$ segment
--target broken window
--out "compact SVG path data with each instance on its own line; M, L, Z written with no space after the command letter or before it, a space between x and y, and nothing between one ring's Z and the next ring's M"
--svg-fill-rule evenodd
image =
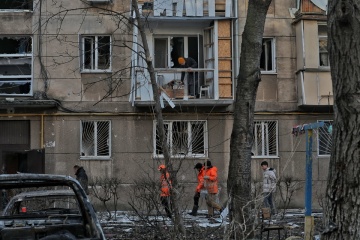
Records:
M176 157L204 157L206 152L207 147L206 143L207 143L206 121L164 121L166 140L169 147L171 156ZM155 155L159 156L163 154L161 143L155 123L154 125L155 133Z
M264 38L262 44L262 52L260 62L260 67L261 71L275 71L275 48L274 39L272 38Z
M5 36L1 37L0 35L0 95L30 95L32 86L32 64L33 60L32 47L32 38L29 36Z
M329 63L329 55L327 49L327 27L326 23L322 24L319 24L318 27L319 46L319 66L324 67L326 67L330 66Z
M85 71L90 70L88 71L99 70L110 70L111 62L111 40L110 36L83 36L81 41L82 45L82 70Z
M172 36L166 36L162 37L155 37L154 42L154 52L155 68L177 68L181 66L178 63L178 57L190 57L194 59L200 66L201 61L199 52L201 52L202 45L201 36L184 36L180 37Z
M254 126L254 141L252 151L253 155L259 157L268 157L272 156L274 157L278 156L278 122L276 121L255 121Z
M93 157L102 158L109 158L111 153L110 144L110 121L81 121L81 158Z
M1 0L0 3L0 9L9 10L33 10L33 0Z

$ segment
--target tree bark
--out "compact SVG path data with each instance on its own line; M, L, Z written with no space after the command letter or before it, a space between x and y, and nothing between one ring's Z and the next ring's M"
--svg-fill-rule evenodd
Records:
M271 0L250 0L247 13L247 17L242 39L240 62L240 72L237 81L236 96L234 112L234 120L230 146L230 157L229 172L227 186L229 198L230 220L231 221L227 236L231 235L237 239L247 239L252 235L253 219L251 212L252 208L251 187L251 150L253 142L254 115L256 95L261 76L260 67L260 60L262 49L262 44L263 34L266 16Z
M179 207L178 200L181 199L178 191L174 190L178 188L178 183L176 175L176 171L173 171L173 167L170 158L170 153L168 144L166 140L166 136L164 127L164 123L160 101L160 97L159 94L160 90L156 81L155 71L149 49L144 27L138 7L137 0L132 0L132 6L135 13L136 18L137 22L137 26L134 23L134 27L137 27L140 33L145 54L145 60L147 64L147 69L150 75L150 79L152 87L154 101L155 107L155 113L156 117L158 134L161 141L165 164L167 170L170 174L170 180L172 184L172 188L170 190L171 195L170 200L174 215L175 215L174 224L175 235L180 239L185 237L185 229L182 216Z
M326 194L327 199L325 211L325 231L323 232L322 239L334 240L341 239L360 239L360 153L360 53L360 0L329 0L328 11L328 48L330 56L331 75L333 84L334 100L334 113L332 149L330 160L327 191Z

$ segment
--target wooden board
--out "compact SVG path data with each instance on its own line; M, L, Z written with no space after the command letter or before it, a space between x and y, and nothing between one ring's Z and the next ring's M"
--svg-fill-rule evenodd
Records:
M229 60L225 60L221 59L220 61L220 58L218 63L219 65L219 71L224 70L231 70L232 68L231 62L233 61Z
M218 34L219 38L224 37L231 37L231 22L227 20L222 20L224 21L219 21L218 24Z
M219 84L230 84L231 86L232 82L232 79L228 77L222 77L220 78L219 76Z
M231 98L232 96L232 89L231 85L227 85L221 84L219 86L219 97L222 98Z
M218 48L219 50L219 58L224 57L231 57L231 40L224 40L220 39L218 40L219 44Z
M171 98L183 98L184 96L184 89L164 89L167 95Z

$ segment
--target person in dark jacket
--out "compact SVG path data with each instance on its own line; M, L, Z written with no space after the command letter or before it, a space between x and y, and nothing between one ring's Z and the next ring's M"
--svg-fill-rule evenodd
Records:
M197 163L194 168L195 170L196 168L198 172L197 176L198 184L195 191L194 200L194 205L192 211L188 214L195 216L197 215L197 213L199 206L200 192L202 189L204 179L205 169L204 165L201 163Z
M198 95L198 82L197 73L192 70L193 68L197 68L198 66L197 62L192 58L191 57L185 58L183 57L179 57L178 60L179 65L180 63L181 68L186 68L188 69L188 73L187 77L188 81L188 95L193 96L195 96L194 97ZM182 72L181 76L181 80L183 83L185 76L185 72Z
M88 187L88 177L86 173L86 172L83 167L76 165L72 168L74 168L74 173L75 171L76 178L79 182L82 187L86 193L87 194L89 194Z

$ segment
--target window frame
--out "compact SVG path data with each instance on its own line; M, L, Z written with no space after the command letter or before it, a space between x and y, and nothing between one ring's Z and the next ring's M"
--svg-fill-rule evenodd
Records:
M179 63L175 62L174 63L174 65L171 65L172 61L171 62L172 58L171 54L172 50L172 46L171 42L172 38L183 38L183 53L179 55L181 55L186 58L189 57L189 39L192 38L196 38L197 40L197 57L195 58L191 56L198 64L200 67L203 60L203 56L200 54L203 50L199 48L204 48L202 40L203 40L203 37L199 34L178 35L174 34L162 34L158 35L154 35L153 38L153 47L152 47L154 63L154 68L156 69L171 68L176 68L175 65ZM165 40L166 42L166 46L165 67L157 67L158 65L156 62L156 53L155 49L156 45L156 40L158 39ZM177 59L174 59L174 61L177 61Z
M276 41L275 37L264 37L262 41L262 51L260 61L260 66L261 66L263 50L263 47L266 41L270 41L271 47L271 55L272 63L271 65L272 69L270 70L264 70L260 68L262 74L275 74L277 73L276 64ZM267 51L265 51L265 54L267 54ZM267 59L266 56L265 59ZM267 65L266 63L265 65Z
M9 75L0 75L0 83L7 83L12 84L17 83L21 84L21 83L25 84L28 83L30 84L28 93L8 93L10 94L2 93L0 91L0 96L32 96L33 94L33 87L34 61L34 55L33 36L29 35L13 35L15 36L3 34L5 35L0 35L1 38L7 38L12 39L21 38L29 38L31 42L31 52L11 53L6 53L0 54L0 59L6 59L10 61L11 58L14 58L15 62L13 65L16 65L16 59L18 58L25 59L29 59L30 65L31 63L30 70L30 75L20 75L22 74L16 75L15 74ZM25 79L23 80L9 80L11 79ZM5 66L11 66L11 64L7 65ZM4 79L6 80L1 80Z
M32 12L34 11L35 3L34 5L34 0L30 1L32 2L31 6L28 8L1 8L1 5L0 8L0 12ZM24 0L25 3L26 0Z
M173 158L204 158L208 157L208 136L207 121L205 120L166 120L165 122L164 120L164 125L168 125L167 129L170 134L167 134L167 140L170 151L170 156ZM192 152L192 146L189 146L189 151L185 154L175 154L175 156L172 152L173 146L172 138L173 140L173 123L175 123L176 122L183 122L187 123L187 135L188 133L187 140L188 138L187 143L192 143L192 124L197 123L203 123L203 137L202 135L203 143L203 154L195 153L194 155ZM157 123L154 119L153 126L153 156L156 158L164 158L164 155L160 153L158 155L157 150Z
M112 72L112 37L113 36L104 34L105 35L80 35L80 41L79 39L80 45L80 67L81 73L107 73ZM99 59L98 43L99 44L98 38L101 37L109 37L109 67L106 69L98 69ZM96 55L91 59L91 62L95 61L96 62L91 64L93 65L94 63L94 68L91 69L85 68L85 56L86 52L85 49L86 39L91 39L91 41L93 37L94 39L94 43L95 47L91 46L91 54L92 54Z
M80 120L80 159L85 159L83 160L90 159L88 160L95 159L97 160L102 159L106 159L106 160L111 158L112 149L111 146L111 120ZM90 122L94 123L94 133L93 131L94 137L93 139L94 143L94 155L90 156L84 156L82 155L83 149L83 123L85 122ZM108 128L107 134L108 134L107 142L108 150L109 154L105 156L103 155L98 155L97 144L98 131L97 130L98 125L97 123L100 122L107 122L109 123Z
M316 131L318 132L317 137L317 153L318 157L330 157L331 155L331 150L330 148L330 153L328 154L320 154L321 150L320 152L321 145L320 147L320 134L324 132L319 129ZM325 127L328 122L331 125L333 125L333 120L329 120L330 119L326 120L319 120L316 122L324 122L324 125ZM330 144L332 145L332 138L330 138L331 140Z
M252 158L278 158L279 156L279 129L278 120L255 120L254 123L254 133L253 131L254 137L252 151L253 155ZM275 141L276 141L275 145L276 151L275 155L270 155L269 152L270 152L269 147L269 136L269 131L268 126L266 130L268 132L267 136L264 136L264 132L265 124L271 123L270 122L276 124L275 129ZM256 125L258 124L262 125L261 126L262 132L261 147L262 155L256 155L256 151L254 150L255 146L256 140L257 135L255 131L257 130ZM264 148L268 145L267 150L268 154L266 156L264 153ZM268 138L266 144L264 144L264 138Z
M325 22L319 22L318 25L318 40L317 45L318 43L318 48L319 54L318 52L319 59L319 63L318 61L319 68L330 68L330 63L329 54L328 50L324 51L320 51L320 40L326 40L326 47L328 44L328 38L327 34L323 35L320 34L319 27L322 26L326 26L327 28L327 23ZM327 61L328 65L321 65L321 54L322 54L325 53L327 54ZM327 47L326 48L327 50Z

